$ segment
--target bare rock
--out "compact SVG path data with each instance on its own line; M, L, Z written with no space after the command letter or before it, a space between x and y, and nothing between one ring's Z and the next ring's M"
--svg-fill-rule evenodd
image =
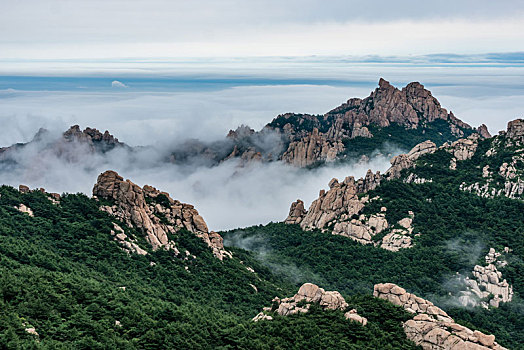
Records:
M20 212L28 214L30 217L34 217L34 213L33 213L32 209L22 203L17 206L14 207L20 211Z
M448 316L446 312L431 303L431 302L407 292L402 288L390 283L378 284L374 286L374 296L383 299L387 300L415 314L414 318L403 323L403 327L407 337L425 350L469 349L475 349L482 350L493 349L504 350L504 348L495 342L495 336L491 335L487 335L475 330L475 331L454 322L452 318Z
M142 230L147 240L154 250L161 247L174 250L175 244L168 239L168 233L175 233L183 227L202 239L213 251L214 255L221 260L226 256L232 255L223 249L222 237L214 232L209 232L206 223L193 206L173 199L166 192L162 192L151 186L146 185L142 188L129 180L124 181L122 177L113 171L106 171L100 175L93 189L93 196L111 201L113 205L100 208L130 226L134 226Z
M491 138L492 136L489 132L487 127L485 124L481 124L477 129L478 134L483 138Z
M340 310L344 311L349 306L338 291L326 291L313 283L305 283L300 287L298 292L293 297L281 299L276 296L273 300L273 308L264 308L264 311L253 318L253 321L266 320L272 320L271 316L264 313L273 310L279 315L284 316L308 312L311 304L319 304L323 309L336 310ZM346 319L352 320L361 323L364 327L367 323L367 319L358 315L356 310L351 310L345 314Z

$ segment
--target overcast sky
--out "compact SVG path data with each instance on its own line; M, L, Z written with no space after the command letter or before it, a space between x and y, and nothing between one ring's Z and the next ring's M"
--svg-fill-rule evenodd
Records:
M6 0L0 2L0 59L43 59L154 57L264 56L339 55L401 55L439 53L470 53L523 51L524 35L524 2L516 0L486 1L482 0L443 0L436 2L389 0L362 1L348 0L286 0L249 1L241 0L197 0L193 1L169 0Z

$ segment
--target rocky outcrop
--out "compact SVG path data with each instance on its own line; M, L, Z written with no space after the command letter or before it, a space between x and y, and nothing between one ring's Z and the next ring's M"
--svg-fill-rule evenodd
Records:
M414 147L406 154L402 154L395 157L391 160L391 167L386 171L385 176L388 179L395 179L400 177L402 170L410 168L414 166L416 160L425 154L433 153L437 150L437 146L433 142L428 140L418 144Z
M308 312L312 304L318 304L321 308L331 310L340 310L345 311L349 306L339 292L335 291L326 291L313 283L305 283L300 288L296 294L292 297L281 299L276 296L273 300L273 306L265 308L263 311L253 318L253 321L267 320L271 320L274 318L266 313L273 312L279 315L284 316ZM365 326L368 320L357 314L356 310L352 309L345 313L345 318L357 322Z
M483 138L491 138L492 136L489 132L487 127L485 124L481 124L477 129L477 133Z
M334 141L329 139L326 135L321 135L316 127L312 132L312 133L296 141L292 141L285 152L281 155L280 159L288 163L298 167L304 167L323 161L330 162L335 160L338 154L344 150L344 146L341 140Z
M61 160L72 163L80 163L85 160L87 155L99 154L103 154L117 148L129 150L130 147L121 142L107 131L103 133L96 129L88 127L82 131L78 125L74 125L59 136L55 135L44 129L40 129L35 135L32 140L26 143L20 143L0 149L0 164L7 164L11 167L17 168L16 166L25 162L30 162L34 159L46 159L51 155ZM31 149L27 154L23 151L27 149Z
M383 299L390 301L394 304L402 307L409 312L415 314L414 318L403 323L403 327L407 337L425 350L471 349L491 349L504 350L504 348L495 342L495 336L472 330L458 324L443 310L436 306L431 302L408 292L404 289L392 283L374 285L374 296Z
M492 139L491 146L481 157L486 157L491 158L500 153L506 153L503 158L511 160L502 162L498 167L492 167L488 165L482 166L482 173L483 181L479 181L471 183L464 182L460 185L460 189L465 191L472 192L482 197L491 198L498 196L503 196L514 199L522 199L524 192L524 179L522 165L524 162L524 120L518 119L508 123L507 130L499 133L500 134ZM478 144L478 140L474 137L469 137L474 143L468 149L463 152L468 159L473 155ZM456 169L457 165L454 157L450 169Z
M447 151L453 155L456 160L461 161L471 159L475 153L478 145L479 135L477 134L473 134L467 138L458 140L454 142L449 146L442 147Z
M335 178L330 181L328 191L321 190L319 194L319 198L314 201L307 212L295 209L303 207L303 203L295 202L288 218L285 222L293 222L300 223L301 227L305 229L325 229L329 223L333 223L334 219L346 220L361 210L368 198L358 198L358 194L375 188L380 184L381 178L380 173L375 174L368 170L365 178L355 181L354 177L347 177L341 183Z
M88 145L91 150L94 151L106 152L118 146L123 146L125 145L112 135L107 130L103 133L96 129L88 127L82 131L78 125L75 125L70 127L67 131L63 133L63 139L68 142L79 142Z
M23 213L25 213L29 215L30 217L34 217L34 213L33 213L32 209L22 203L17 206L15 206L16 209Z
M476 265L472 271L473 279L466 277L464 281L466 287L466 291L461 291L458 299L461 304L466 307L470 307L481 306L485 308L492 307L499 307L501 302L510 302L513 297L513 287L502 277L502 273L498 271L497 266L504 266L508 263L504 260L501 260L501 253L496 252L494 248L491 248L485 258L487 266Z
M297 199L297 201L292 203L289 213L288 217L286 218L285 223L290 224L300 224L300 223L306 214L307 212L305 209L303 200Z
M213 232L209 232L206 223L193 206L173 199L166 192L162 192L151 186L146 185L142 188L129 180L125 180L114 171L106 171L100 175L93 189L93 196L108 201L112 204L102 205L101 209L120 220L130 227L134 226L142 231L153 250L163 247L177 252L174 242L170 241L168 235L176 233L179 229L184 228L198 236L213 250L213 254L221 260L231 254L224 250L221 237Z
M514 140L515 145L522 145L522 143L521 143L524 139L524 119L515 119L517 120L510 121L508 124L506 133L506 137L512 140Z
M137 244L135 240L131 238L126 235L124 230L117 224L113 222L114 229L110 232L116 242L117 241L121 246L123 250L129 253L132 253L140 255L148 255L147 251L143 249Z

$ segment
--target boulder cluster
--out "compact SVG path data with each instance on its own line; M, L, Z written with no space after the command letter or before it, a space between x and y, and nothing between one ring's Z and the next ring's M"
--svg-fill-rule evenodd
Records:
M194 206L172 199L167 192L162 192L151 186L146 185L142 188L129 180L125 180L114 171L106 171L99 176L93 190L94 197L108 201L108 204L101 205L101 209L120 220L130 227L136 227L142 231L153 250L163 247L178 252L174 244L168 237L168 233L176 233L180 228L184 228L198 236L213 250L213 254L221 260L231 254L224 250L222 237L214 232L209 232L207 225Z
M406 290L392 283L374 285L374 296L383 299L388 300L394 304L402 307L407 311L416 315L412 319L404 322L403 327L407 337L425 350L482 350L492 349L503 350L506 349L496 343L494 335L487 335L479 331L473 330L458 324L444 311L429 301L407 292Z
M491 248L485 258L487 266L475 265L472 274L475 279L465 278L466 290L462 292L458 299L463 306L475 306L479 305L485 308L492 307L499 307L501 302L510 302L513 297L513 287L502 277L502 273L498 271L497 266L504 266L508 263L504 260L500 260L502 254L495 251L495 248ZM505 252L509 252L509 248L506 247Z
M503 196L514 199L522 198L524 194L524 178L522 170L522 164L524 164L524 119L519 119L509 122L506 131L501 131L497 137L493 140L491 148L485 154L486 157L492 157L496 155L500 149L516 149L515 153L509 161L504 162L497 168L490 168L488 165L482 168L482 177L486 180L482 182L462 183L460 187L461 190L472 192L480 196L488 198L492 198L496 196ZM504 180L503 185L495 184L496 180L500 175ZM452 159L451 169L456 169L456 163ZM473 155L477 143L469 148L473 149L473 153L467 153Z
M272 301L274 307L267 307L252 319L256 322L262 320L272 320L273 316L266 314L273 311L279 315L284 316L308 312L312 304L318 304L321 308L331 310L340 310L345 311L349 306L338 291L326 291L313 283L305 283L300 288L296 294L292 297L282 299L275 297ZM345 318L362 324L364 327L367 323L367 319L359 315L355 309L351 309L344 314Z

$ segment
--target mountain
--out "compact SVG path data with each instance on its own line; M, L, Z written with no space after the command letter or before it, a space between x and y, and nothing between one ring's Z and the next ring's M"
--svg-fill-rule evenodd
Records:
M45 129L41 128L35 135L32 140L26 143L19 143L8 147L0 148L0 165L8 170L18 166L24 166L24 163L33 161L35 159L44 159L50 156L64 160L68 162L79 163L85 160L86 155L104 154L117 149L130 150L130 147L121 142L107 131L103 133L96 129L89 127L82 131L78 125L74 125L60 135L56 135ZM28 160L26 157L33 158Z
M418 82L412 82L400 90L380 78L379 86L365 99L353 98L323 115L316 115L288 113L277 116L260 131L256 131L244 125L230 131L224 139L211 142L204 140L184 140L172 148L160 149L151 146L143 147L131 147L121 142L106 130L104 133L89 127L82 131L76 124L59 136L41 129L30 142L0 149L0 163L3 167L24 166L23 157L45 158L52 155L68 162L81 163L87 155L107 155L114 151L126 151L132 158L144 151L155 154L154 161L195 165L214 166L231 159L238 159L240 163L281 161L298 167L316 167L328 162L344 162L365 161L379 153L393 156L411 148L422 141L430 140L438 145L474 134L484 137L490 136L485 124L475 129L460 120L441 106L437 99Z
M307 210L301 200L293 202L285 222L223 233L226 244L244 247L269 266L277 262L299 266L303 279L350 294L372 292L376 283L394 283L438 305L456 322L473 329L481 329L496 336L500 343L513 349L524 347L524 326L522 315L522 296L524 292L524 216L523 187L524 119L510 121L506 130L491 138L483 138L476 134L439 146L428 140L414 147L410 152L393 158L391 168L383 174L368 171L365 177L357 180L349 176L340 183L336 178L330 181L328 190L322 190ZM419 333L408 330L407 322L404 328L409 339L426 349L433 349ZM401 304L396 297L388 300Z
M367 129L374 137L342 138L344 146L360 141L358 153L387 139L417 142L407 153L393 156L390 168L383 174L369 170L364 178L333 179L308 208L300 199L292 204L286 221L222 232L211 232L197 209L150 185L140 186L109 169L98 175L91 195L47 193L44 189L0 186L0 347L10 349L39 348L74 348L161 349L165 348L320 349L524 349L524 323L522 297L524 293L524 119L511 120L506 130L491 138L482 127L475 132L443 110L415 82L400 91L383 81L367 100L352 100L331 114L333 123L326 129L311 128L311 132L324 137L337 128L335 120L359 120L360 126L342 127L339 132ZM45 131L33 142L47 144L44 151L78 162L71 152L77 146L95 156L133 150L106 133L75 127L48 143ZM230 133L229 140L265 141L266 128L257 133L246 127ZM34 147L33 143L2 150L10 157L17 148ZM335 157L344 162L350 155L347 147ZM294 130L308 138L305 124Z
M213 162L217 163L232 158L240 158L243 162L256 161L282 161L300 167L313 167L325 162L357 160L363 157L369 157L377 150L390 154L393 148L410 149L418 143L427 140L440 144L477 133L483 137L491 137L485 125L475 129L460 120L441 106L437 99L418 82L412 82L400 90L394 87L383 79L379 79L379 86L365 99L353 98L323 115L315 115L290 113L279 115L258 132L246 126L242 126L228 134L228 140L211 144L196 141L183 145L172 153L172 162L183 161L198 155L204 155Z
M81 194L50 195L43 190L30 190L22 185L19 190L6 186L0 188L0 345L6 349L40 348L73 348L78 349L111 348L123 349L204 348L274 349L291 347L369 349L416 349L415 345L407 339L402 329L402 323L412 318L410 314L388 302L368 295L353 295L345 298L337 292L326 292L322 302L308 307L308 313L271 317L255 323L257 313L275 297L283 299L295 289L295 284L279 278L244 249L222 247L219 234L207 231L205 223L192 206L173 199L166 193L149 186L140 187L110 170L101 174L93 189L94 196L90 198ZM337 297L338 303L333 305L332 297Z

